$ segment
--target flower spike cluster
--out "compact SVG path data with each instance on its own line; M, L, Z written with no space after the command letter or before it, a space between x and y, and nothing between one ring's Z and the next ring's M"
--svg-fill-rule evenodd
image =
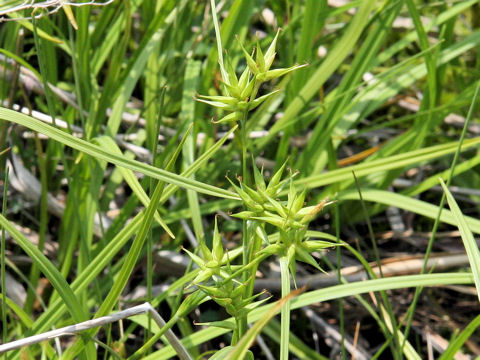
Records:
M298 194L292 180L296 173L287 178L281 180L282 174L286 166L286 162L272 177L267 186L262 173L254 164L253 166L255 185L255 189L239 181L239 186L235 185L230 179L228 179L237 193L241 198L247 210L231 215L235 217L247 220L257 220L271 224L284 231L288 231L292 229L301 229L306 227L311 220L327 205L331 203L325 200L317 205L308 207L304 207L304 203L306 194L305 190ZM276 198L287 184L290 184L287 201L279 201Z
M196 285L200 291L207 295L220 305L223 306L230 315L239 318L246 316L254 307L245 307L259 296L266 292L262 292L244 299L245 289L247 285L248 281L243 283L231 278L231 275L237 267L230 265L228 254L225 254L220 235L218 231L217 221L215 218L215 225L213 237L212 250L210 250L204 241L199 241L199 245L202 255L201 257L185 249L184 249L195 263L199 266L200 272L192 282L191 285ZM211 282L213 280L214 285L205 285L201 283ZM264 301L255 303L255 307L259 306Z
M295 259L307 263L322 271L311 254L309 253L337 245L327 241L309 240L306 235L308 225L324 207L332 203L326 199L313 206L304 207L306 191L298 193L293 183L292 179L296 174L281 180L286 164L281 167L272 177L267 186L262 173L254 164L253 166L255 185L255 189L239 181L239 186L230 181L233 187L243 202L246 210L230 216L261 223L268 223L278 228L280 235L275 244L265 240L267 246L259 253L264 254L283 254L288 257L291 273L295 275ZM290 185L286 202L277 198L288 183ZM266 235L262 238L267 239Z
M243 52L247 62L248 67L252 73L256 78L256 82L262 83L282 76L288 73L298 69L306 66L306 64L300 65L295 65L291 67L287 68L282 68L278 69L270 70L270 68L275 58L276 54L275 50L278 37L280 29L276 35L274 39L264 55L257 40L256 49L256 56L255 61L253 58L246 50L242 44L240 43Z
M298 65L288 68L269 70L275 58L276 54L275 50L279 31L278 32L264 55L258 42L256 46L256 54L255 61L240 42L240 45L245 57L247 65L238 79L235 70L228 57L226 57L225 66L222 70L223 95L213 96L198 95L197 100L227 112L229 113L214 123L229 123L234 124L242 119L245 114L255 109L269 97L278 91L273 91L257 98L257 95L261 85L265 82L282 76L307 65Z

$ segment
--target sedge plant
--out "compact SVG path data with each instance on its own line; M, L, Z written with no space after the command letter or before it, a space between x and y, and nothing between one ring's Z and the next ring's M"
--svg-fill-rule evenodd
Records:
M203 257L187 252L202 270L193 282L201 290L225 308L227 312L235 318L235 326L231 344L235 344L246 331L247 305L263 293L253 295L254 278L259 262L269 255L278 255L281 269L282 283L282 296L287 296L290 292L290 276L295 277L295 261L300 260L321 270L310 252L334 245L332 243L306 240L306 232L309 222L328 204L326 200L313 207L304 207L306 192L298 193L292 181L293 176L281 180L286 163L272 176L267 186L263 174L252 160L253 176L253 185L250 187L251 177L247 169L247 129L248 114L276 92L274 91L258 97L261 85L268 81L285 75L306 65L295 65L289 68L271 69L276 53L276 46L280 30L276 35L264 54L258 40L252 55L245 49L243 44L239 41L247 65L238 78L230 59L220 61L223 89L222 95L209 96L199 95L197 100L227 112L215 123L228 123L232 125L239 125L239 130L234 134L241 153L242 175L238 186L230 181L235 191L242 199L244 211L231 215L244 220L242 239L243 257L243 266L234 274L243 273L240 279L231 278L235 268L228 263L223 267L219 265L224 253L216 223L213 241L213 248L211 252L204 243L199 244ZM290 309L288 300L282 309L281 352L280 359L288 359ZM274 243L270 243L265 224L273 225L281 236ZM280 201L276 198L288 183L290 187L287 201ZM200 284L209 280L213 281L211 285Z
M264 292L252 295L255 272L260 262L273 255L278 256L281 270L282 288L282 297L289 296L291 287L290 276L295 280L296 270L296 261L302 261L322 271L317 262L310 253L337 245L331 241L311 240L306 236L309 224L322 209L331 202L325 200L314 206L304 206L306 191L298 192L292 181L294 175L281 179L286 165L285 163L271 178L267 185L262 172L253 164L254 186L249 186L240 179L237 186L231 181L232 187L242 200L245 210L231 215L236 218L243 219L247 224L247 236L249 247L243 249L243 254L247 253L248 263L240 265L232 265L228 253L224 250L216 220L211 250L203 240L199 242L200 255L184 249L201 270L189 285L194 285L199 289L194 292L202 301L209 298L225 308L226 312L234 318L234 324L226 322L216 322L206 324L226 328L233 331L232 345L236 345L244 334L242 324L251 310L263 304L268 298L256 302L252 304L253 300L264 294ZM281 311L281 359L288 359L289 334L290 330L290 310L289 301L285 301ZM289 186L287 201L278 199L285 186ZM270 236L278 232L280 236ZM201 297L200 292L206 296ZM248 277L245 281L245 273Z

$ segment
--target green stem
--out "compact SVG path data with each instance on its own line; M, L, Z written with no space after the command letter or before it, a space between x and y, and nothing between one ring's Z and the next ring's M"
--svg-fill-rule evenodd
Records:
M242 177L244 183L248 185L249 183L248 178L249 178L247 170L247 134L246 125L247 115L247 111L245 111L242 118L240 122L240 138L239 136L241 151L241 155ZM247 221L243 219L242 245L243 249L243 255L242 259L244 267L250 263L251 253L250 241L249 241ZM238 338L239 340L247 330L248 328L247 318L243 317L237 324ZM249 272L245 272L242 277L243 281L247 281L249 277ZM244 294L244 297L248 297L248 287Z
M247 266L249 264L248 245L249 247L248 236L247 221L243 219L242 234L242 243L243 251L242 258L243 266ZM239 320L241 321L237 321L237 339L240 339L247 330L248 325L246 316ZM245 271L242 275L242 281L244 282L248 280L249 276L249 272ZM244 298L249 295L245 291ZM232 346L234 341L236 339L232 339Z
M281 330L280 353L280 360L288 360L289 350L290 319L290 301L287 301L282 308L281 313ZM282 287L282 297L287 296L290 292L290 277L288 265L288 258L285 256L281 256L279 260L280 264Z
M242 319L235 317L236 328L233 332L232 340L231 341L231 345L234 346L238 343L239 339L243 336L241 334L245 333L247 329L243 327L248 327L248 323L243 320L246 320L246 316Z
M39 236L38 249L43 252L48 223L48 212L47 199L48 191L47 178L46 155L43 150L41 143L37 135L35 135L35 142L39 168L41 184L40 211L40 227L38 233ZM33 286L28 290L24 308L27 313L31 313L34 303L36 297L35 290L37 287L40 274L40 270L37 263L33 262L30 273L30 282Z
M151 347L170 329L174 326L179 319L178 317L174 316L168 321L164 327L163 327L153 336L146 342L145 341L144 345L128 358L128 360L134 360L144 356Z
M240 122L240 134L241 152L242 174L243 181L246 185L250 185L249 178L249 174L247 171L247 131L246 127L247 117L247 111L245 111L241 121Z
M256 271L257 273L258 266L261 261L265 256L258 257L258 253L261 249L262 245L262 240L256 234L256 227L265 225L260 223L255 223L251 224L251 229L247 229L248 236L249 240L249 246L250 246L248 254L249 257L248 262L248 271L245 271L245 273L249 282L246 288L244 297L247 298L252 296L254 291L255 277Z
M6 228L2 227L1 234L1 242L0 257L1 261L0 265L1 285L2 303L1 301L2 323L3 327L2 336L2 342L4 345L7 341L7 336L8 326L7 322L6 287L6 274L5 261L6 257L5 252L5 229ZM6 165L5 170L4 187L3 191L2 210L2 214L5 218L6 214L7 201L8 185L8 181L9 169ZM5 360L7 359L6 352L3 356Z

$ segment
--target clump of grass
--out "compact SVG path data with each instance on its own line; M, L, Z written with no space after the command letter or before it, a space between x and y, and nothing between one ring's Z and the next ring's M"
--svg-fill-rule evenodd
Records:
M145 295L133 302L147 302L167 320L164 324L144 313L106 328L87 328L70 343L60 341L27 347L4 354L5 358L124 358L163 359L168 357L230 359L269 357L322 359L336 356L303 335L311 330L303 316L292 322L291 311L307 306L337 302L340 314L325 313L330 332L338 331L340 355L417 359L427 356L423 340L413 335L414 320L441 318L441 311L457 316L443 301L427 308L419 295L429 285L431 302L442 298L443 285L478 285L478 257L473 236L480 232L475 208L469 217L462 205L478 202L475 191L480 181L474 170L480 163L477 149L480 142L469 122L475 118L478 84L474 59L480 40L474 0L444 4L363 1L330 8L326 1L282 2L225 1L192 3L186 0L106 2L101 6L11 0L0 6L0 16L10 17L0 28L0 164L5 173L2 215L1 281L2 344L45 334L71 324L100 324L106 316L136 312L125 296L145 286ZM401 231L385 241L389 206L416 215L408 231L421 238L420 230L434 220L427 246L405 241ZM455 319L464 329L459 333L442 326L451 339L441 358L450 358L459 350L466 352L480 322L470 314L478 298L462 295L469 304L469 314ZM458 226L463 242L456 242L468 256L451 271L432 273L449 254L432 252L443 245L437 230ZM383 337L375 349L366 340L351 344L351 335L365 336L361 325L357 333L344 319L364 320L366 314ZM395 241L412 253L424 255L417 270L400 276L391 264L400 264ZM168 250L189 264L173 275L157 257L158 250ZM407 309L391 290L412 288L414 300ZM263 272L268 265L280 265L279 278L271 278ZM62 5L57 13L31 11L43 5ZM340 301L346 297L361 310L361 319ZM336 265L320 255L336 246ZM450 126L451 111L461 120L462 132ZM259 287L258 273L263 275L273 297ZM353 275L344 268L348 260L359 265ZM13 286L20 286L25 302L11 294ZM261 349L251 346L257 336L266 336ZM169 283L165 291L155 295L155 283ZM329 285L291 290L307 282ZM205 309L213 310L219 317L204 320ZM222 349L212 340L226 333ZM439 188L445 195L438 203L425 200L437 198ZM191 326L192 317L206 328ZM169 334L163 346L158 344L163 334ZM451 210L442 208L446 199Z

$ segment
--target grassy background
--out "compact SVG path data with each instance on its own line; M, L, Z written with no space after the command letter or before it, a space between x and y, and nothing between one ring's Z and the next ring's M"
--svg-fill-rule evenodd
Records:
M479 283L478 250L473 234L479 234L478 116L475 92L480 75L478 1L298 1L236 0L217 3L222 45L239 71L246 65L236 36L250 52L257 40L266 49L280 27L275 68L308 63L306 67L261 88L261 94L279 90L249 116L246 127L249 133L248 152L269 176L284 163L298 172L294 184L308 190L307 203L312 206L328 196L338 200L310 225L311 234L351 244L318 259L323 268L334 273L343 267L362 264L370 270L384 258L402 264L406 255L417 255L420 264L412 271L399 270L383 281L381 270L368 283L346 278L342 285L313 286L292 301L292 312L290 351L295 358L349 357L345 341L331 341L305 311L328 320L343 338L354 337L358 321L358 348L381 358L426 358L435 333L448 343L438 350L447 359L458 350L480 356L476 313L479 308L473 285ZM167 320L181 302L184 287L195 275L191 269L179 264L175 270L164 269L175 254L188 263L181 248L195 249L198 239L211 243L215 213L219 215L225 246L231 251L241 244L242 223L227 216L241 205L224 175L241 174L241 158L229 126L210 122L226 115L194 100L195 94L218 95L222 86L210 2L131 0L100 6L72 7L78 30L74 29L63 10L32 20L18 19L32 14L30 10L3 15L13 21L0 23L0 151L10 148L1 158L1 169L9 168L10 181L5 189L3 213L0 222L8 234L2 243L2 273L10 274L21 285L20 300L14 300L11 280L2 287L2 343L106 314L130 306L130 302L150 301ZM132 355L156 329L143 315L129 321L85 334L62 344L64 358L105 358ZM227 330L211 327L201 330L191 322L225 319L213 303L206 303L173 328L195 358L228 342ZM466 253L469 261L449 267L451 271L431 275L422 262L429 257ZM278 357L278 320L271 320L261 333L274 358ZM22 349L25 358L55 358L54 342ZM264 268L264 286L278 298L279 279ZM167 358L175 354L169 346L152 350L151 359ZM269 309L267 305L254 310L248 320L254 322ZM448 209L438 178L444 178L454 196L447 191ZM313 267L305 266L298 277L319 276ZM172 287L157 294L152 286L175 282ZM268 357L260 345L254 345L255 358ZM140 299L131 294L139 285L146 288ZM0 13L22 2L11 1L0 7ZM6 353L6 359L21 358L21 351ZM377 296L360 295L377 290ZM418 286L431 286L422 292Z

